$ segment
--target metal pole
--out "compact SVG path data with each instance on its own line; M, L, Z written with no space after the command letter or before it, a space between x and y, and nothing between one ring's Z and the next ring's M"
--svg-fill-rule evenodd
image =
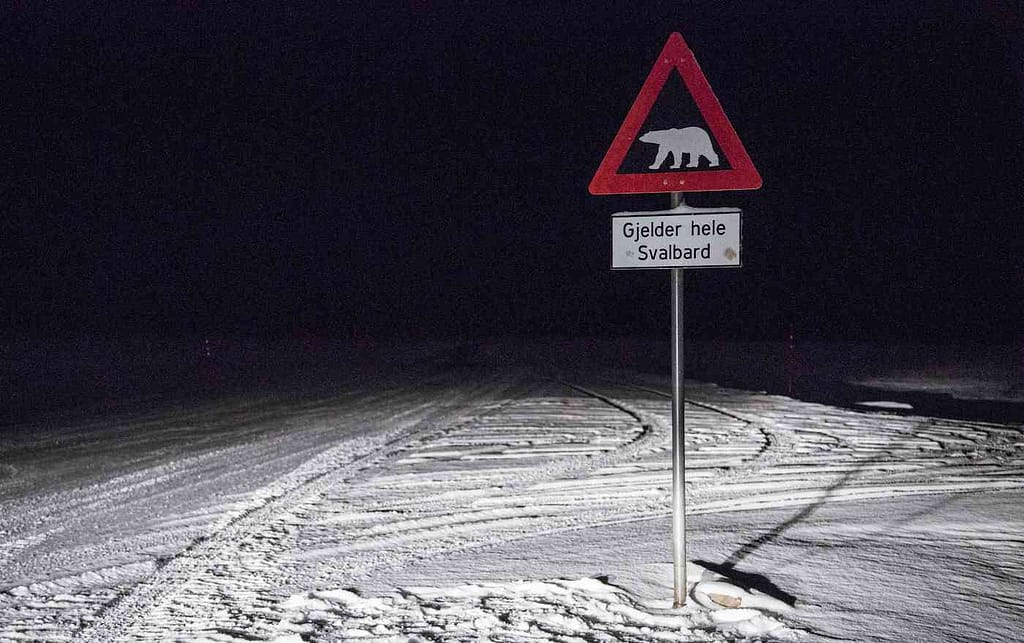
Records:
M683 314L683 269L676 268L671 270L672 291L672 486L673 524L674 607L678 608L685 605L687 596L686 567L685 507L685 421L684 398L685 400L683 338L684 325ZM671 193L671 208L685 203L681 193Z

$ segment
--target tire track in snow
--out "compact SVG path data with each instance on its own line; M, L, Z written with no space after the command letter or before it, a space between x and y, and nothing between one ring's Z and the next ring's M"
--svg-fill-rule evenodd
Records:
M728 506L728 498L734 494L730 492L747 481L755 478L767 468L799 461L801 439L794 430L762 416L728 408L725 404L701 401L686 396L685 404L694 408L706 410L744 423L748 431L758 433L763 440L763 445L754 456L737 464L724 466L720 472L687 482L688 513L700 513L703 506L716 503L720 506ZM853 449L845 439L819 431L808 431L826 438L830 450ZM626 384L627 388L650 393L669 400L673 397L673 393L649 386Z
M816 503L921 494L1004 490L1023 487L1021 464L1024 453L1020 427L965 421L849 410L802 402L776 396L746 396L748 401L761 397L774 401L775 412L755 414L727 407L731 391L712 386L701 392L708 398L719 392L726 400L712 403L686 399L688 405L709 409L751 424L764 434L768 442L764 454L744 467L728 471L725 475L688 485L688 494L694 501L687 507L690 514L808 505ZM999 462L998 475L978 475L978 466L966 471L963 465L988 458ZM817 454L806 448L809 436L824 438L828 446ZM669 392L646 386L626 385L670 399ZM1007 480L1005 466L1015 460L1018 468Z
M0 534L9 539L9 545L0 549L0 569L18 551L27 547L37 547L45 541L66 532L94 529L88 522L92 516L102 515L112 509L124 510L136 504L143 510L186 485L196 486L195 478L225 462L243 461L264 448L266 442L280 443L281 436L270 435L258 446L250 442L213 448L193 455L180 455L172 445L153 450L141 436L151 430L158 435L148 441L160 443L184 427L190 429L188 445L191 450L201 450L216 438L196 434L194 427L202 426L207 434L219 435L223 442L225 429L232 439L240 440L274 422L306 415L308 405L290 406L284 414L269 401L257 404L228 404L226 410L218 407L172 415L161 423L147 415L138 423L118 424L117 431L98 429L91 423L76 427L59 441L63 449L69 443L76 447L100 439L96 434L128 433L134 436L130 441L119 435L114 443L121 454L142 451L142 455L117 463L124 473L71 488L7 502L0 509L3 528ZM4 457L16 457L19 449L4 452ZM233 473L228 471L219 474L222 478ZM215 483L208 475L204 483ZM8 576L8 584L15 579Z
M696 407L722 409L726 415L759 421L793 439L780 450L743 469L733 470L733 476L744 475L746 480L732 480L720 498L704 498L691 513L710 513L792 507L805 515L824 502L868 500L912 495L991 492L1024 488L1024 437L1020 426L917 417L904 418L883 413L866 413L835 409L765 395L745 394L757 403L741 406L742 411L722 408L731 401L712 397L713 404L696 403ZM550 520L545 529L506 535L505 542L599 525L636 522L670 514L666 496L632 503L632 512L575 507L579 520L561 526ZM760 418L749 412L748 406L778 407ZM501 541L466 543L464 549L486 548ZM550 503L538 502L535 511L549 508ZM605 479L589 486L598 488L610 482ZM565 486L556 489L564 494Z
M340 567L348 578L381 566L393 566L411 558L459 549L479 535L520 534L525 526L538 523L528 531L542 531L550 526L545 516L531 516L519 509L503 516L472 508L473 493L464 498L469 515L459 514L445 525L429 517L429 501L419 498L428 515L411 516L398 531L385 527L359 537L350 530L343 530L344 544L329 543L324 552L298 539L299 533L330 505L329 512L338 508L330 494L337 490L357 489L396 468L423 469L416 456L430 455L433 447L446 441L458 449L472 451L488 441L479 436L493 429L511 462L530 460L513 453L516 440L528 439L536 447L538 416L546 425L539 429L545 435L567 417L579 434L533 451L544 463L531 462L510 474L506 465L495 468L504 494L546 478L578 474L649 448L650 431L628 415L628 439L621 439L622 409L607 407L616 419L610 423L607 418L593 419L594 409L557 400L524 401L521 397L434 431L422 431L367 455L358 467L347 467L332 474L332 482L280 502L260 516L239 521L251 532L247 534L234 527L228 530L239 537L218 536L222 546L202 557L195 551L173 561L156 575L181 586L152 597L137 589L131 597L140 610L124 610L125 600L105 616L104 622L82 632L80 640L102 640L107 633L118 632L138 641L202 635L223 637L227 640L243 640L264 635L280 615L274 606L281 599L272 592L280 588L283 553L293 550L307 552L307 558L327 557L335 575ZM378 518L386 511L409 511L407 502L404 508L380 507L379 495L369 503ZM443 503L435 508L450 512L457 508ZM113 617L114 611L129 611L127 618ZM381 555L383 546L402 549ZM590 453L578 453L589 439ZM303 561L300 555L291 559L292 566ZM426 469L431 470L437 463L428 459ZM497 457L489 463L509 464ZM504 522L509 529L496 528Z
M174 600L191 582L220 574L222 561L230 559L253 533L274 537L275 519L306 499L324 492L326 488L363 469L377 467L398 457L404 449L443 431L445 425L480 411L479 401L510 390L515 385L511 380L499 379L478 386L467 392L456 393L442 404L430 400L386 419L397 427L375 434L361 436L332 447L267 487L255 496L250 507L216 531L197 540L178 553L161 561L152 575L124 592L108 605L92 620L75 632L74 641L106 641L124 637L134 625L143 627L135 638L150 638L145 622L147 613L170 600ZM156 640L175 639L176 629L156 620ZM365 421L380 421L386 418L371 412ZM218 628L223 634L230 634L231 628ZM260 530L267 525L271 526L270 533Z
M444 515L437 513L410 521L399 514L390 522L368 521L361 537L358 530L347 532L352 540L346 545L323 551L302 547L301 559L330 556L346 567L344 574L333 586L350 586L355 581L386 568L461 551L485 549L518 540L594 526L647 520L652 517L650 506L664 508L670 505L662 495L639 507L619 505L594 509L574 504L575 497L557 506L550 504L530 505L532 499L509 491L527 492L545 484L557 491L564 491L566 483L593 478L589 475L601 469L652 457L668 461L663 452L669 443L668 424L663 416L592 386L582 386L563 381L571 389L603 402L634 418L644 428L642 433L612 453L581 467L560 465L558 475L535 476L523 484L502 486L500 494L489 494L476 500L460 511L454 512L448 506ZM777 440L766 441L755 450L746 468L753 473L767 456L769 446L781 442ZM385 559L369 556L360 564L351 564L362 553L386 550L391 554ZM393 555L396 549L409 548L416 544L419 554L400 557ZM735 419L727 410L711 409L715 413ZM743 419L743 426L753 424ZM432 546L439 539L443 545ZM421 551L426 542L427 551Z
M490 547L514 540L594 525L613 524L650 517L652 507L658 515L668 506L665 490L655 493L653 498L642 498L639 512L631 497L629 509L616 502L625 498L615 491L603 491L597 495L603 500L612 499L611 507L587 508L576 503L582 498L570 494L574 484L587 480L597 480L597 486L610 483L588 475L600 470L644 458L659 457L668 463L667 457L661 457L669 444L669 425L664 417L638 405L622 400L620 395L598 391L595 387L574 384L563 379L560 383L580 393L601 401L631 417L642 426L642 433L612 453L575 461L562 461L546 468L534 469L527 475L509 478L500 487L501 493L488 493L475 498L469 506L457 513L448 505L415 521L403 521L401 506L396 507L395 521L382 531L376 522L369 529L374 537L391 539L377 542L381 546L417 540L407 532L421 530L420 540L440 535L434 529L444 530L446 538L456 534L463 542L449 542L442 548L425 555L410 556L402 561L448 552ZM769 446L783 443L774 433L741 469L732 473L734 477L755 472L769 456ZM370 549L369 545L358 542L321 551L307 550L300 558L314 558L329 554L346 555L357 549ZM379 560L365 568L346 562L347 578L356 578L380 567ZM752 426L756 422L710 405L696 405ZM529 493L539 487L550 491L543 499ZM550 502L550 496L563 496L558 503ZM349 534L359 541L359 531Z
M141 426L154 431L153 438L134 424L122 425L118 418L112 428L90 422L68 428L68 440L74 444L96 442L96 454L84 459L78 453L71 469L83 468L78 477L61 478L54 487L65 489L0 503L0 640L31 628L33 640L48 640L51 632L62 641L111 601L109 586L125 587L137 583L182 550L216 532L262 502L273 474L253 474L251 463L285 472L323 449L321 445L338 442L338 421L342 421L342 432L359 433L343 424L346 417L386 403L405 407L422 400L427 389L441 385L451 377L443 374L417 378L415 387L396 383L363 397L352 390L315 397L287 396L285 408L272 401L238 405L234 400L184 412L174 410L162 424L151 413L143 417ZM94 596L75 611L70 628L62 596L71 592ZM131 442L140 452L112 466L106 452L130 453L119 440L124 433L135 435ZM120 474L99 482L89 459L103 459L101 466ZM39 461L52 461L64 446L64 441L32 456ZM96 440L97 433L116 440L111 444ZM89 483L71 487L76 478ZM219 446L231 441L243 443L225 447Z
M466 481L463 470L439 471L437 461L405 459L406 472L371 476L354 490L300 516L307 527L323 525L325 534L296 539L291 549L301 552L291 558L312 568L318 585L344 583L418 560L472 548L494 545L579 522L573 511L537 511L519 502L507 507L488 507L486 499L497 496L514 500L520 492L542 481L582 476L596 468L651 452L665 438L664 434L611 400L580 387L569 387L581 398L544 398L519 401L466 427L466 434L450 433L444 465L455 466L462 458L478 456L472 449L486 441L481 434L497 440L493 447L523 435L519 422L529 423L535 441L540 433L558 435L560 430L589 421L619 434L628 426L628 436L619 436L611 450L596 443L591 453L535 451L533 461L512 460L513 467L497 458L484 461L474 459L474 473ZM449 490L434 498L427 491L437 484ZM491 464L490 475L480 471L480 463ZM340 533L334 526L343 521L350 529ZM390 498L382 508L381 497ZM574 427L586 434L584 425Z
M864 438L866 445L857 445L858 434L884 426L893 416L836 410L853 429L846 435L817 426L815 421L789 427L785 416L780 421L729 408L719 400L713 403L690 400L686 403L744 423L748 431L762 435L763 444L740 461L713 467L714 473L691 482L687 489L697 502L689 508L695 514L772 507L805 506L826 500L854 500L910 494L1003 489L1020 486L1020 481L966 480L936 482L934 476L914 474L923 465L900 466L898 457L883 451L884 457L878 457L879 447L892 448L891 436L880 441ZM521 489L522 493L514 495L488 495L473 502L474 507L489 507L496 512L533 507L524 515L532 524L515 526L515 512L496 514L490 526L478 515L467 521L481 535L463 539L463 543L447 545L444 551L482 548L536 535L568 531L594 525L630 522L668 514L668 458L662 458L666 484L659 490L640 496L605 490L616 483L615 477L590 476L583 481L570 477L546 484L542 479ZM594 387L575 387L609 403L665 433L667 420L632 400L626 402L614 394L597 392ZM785 407L795 404L800 410L786 409L786 414L805 420L819 416L823 407L767 396L752 396ZM898 436L936 422L931 418L919 418L895 432ZM432 525L441 526L449 536L458 517L422 525L426 537ZM863 478L856 487L837 491L836 483L850 481L851 473ZM890 481L908 470L913 474L911 482ZM872 470L888 484L869 484ZM613 502L607 500L629 500L629 508ZM529 495L531 490L542 489L548 493ZM664 399L671 396L663 391L653 391ZM596 500L596 508L587 507L586 502Z
M760 467L776 461L782 458L785 450L796 443L796 439L792 432L773 424L765 419L753 416L728 409L722 406L698 401L688 397L684 398L685 404L717 413L744 423L752 430L756 431L764 438L764 445L757 454L744 468L744 473L749 473ZM674 394L654 388L640 385L626 384L628 388L651 393L670 400Z
M689 487L700 499L693 514L791 506L806 509L824 501L868 499L900 494L939 493L1019 488L1023 480L968 479L965 475L952 482L936 481L933 471L918 474L919 469L932 467L932 449L924 449L925 461L902 465L903 452L917 452L929 436L905 445L903 438L942 423L932 418L917 418L891 427L892 416L835 410L781 398L743 393L765 409L779 407L780 413L755 414L745 407L733 408L727 390L723 400L711 395L709 401L686 400L688 405L742 423L748 436L756 433L761 437L757 448L730 447L727 440L712 439L694 446L713 452L705 464L710 468L718 456L721 466L712 467L713 475L697 478ZM475 501L472 506L492 509L464 516L462 526L458 516L419 522L424 538L450 539L446 545L427 552L422 558L463 550L476 550L542 535L601 525L643 521L670 513L667 490L644 497L621 498L629 503L609 501L618 494L607 490L618 478L601 475L621 464L636 467L642 476L659 465L669 483L669 461L663 448L636 454L634 460L661 458L651 469L635 466L639 463L624 460L603 468L588 468L587 475L539 482L522 487L516 496L489 495ZM663 402L661 411L594 386L576 389L593 394L638 418L664 436L668 424ZM1005 461L1010 444L1020 446L1019 431L1001 427L993 430L1004 435L993 447ZM977 429L956 422L945 429L960 436ZM359 571L378 571L383 567L408 561L384 560ZM696 427L707 433L709 417L697 417ZM348 586L360 576L354 574L333 587ZM398 529L386 532L397 538L412 538ZM897 484L890 479L909 475L910 483ZM407 544L392 540L379 543L391 547ZM726 428L722 435L737 435L735 430ZM586 505L587 499L598 499L593 508ZM694 438L708 437L696 430ZM849 489L841 488L844 482L851 482ZM539 490L551 493L530 496Z
M290 576L313 586L334 586L417 559L595 525L645 520L669 513L668 490L656 481L669 471L667 404L632 399L623 389L640 390L629 384L580 385L562 382L582 398L527 399L524 390L504 404L465 413L440 414L433 424L411 417L387 439L368 437L315 460L323 469L305 467L301 477L269 487L253 508L182 553L162 561L155 573L78 632L79 640L167 640L201 633L235 641L265 634L279 615L280 581ZM702 388L687 404L694 410L692 438L695 457L690 487L699 501L693 513L814 503L852 468L887 482L856 489L857 498L874 497L906 479L904 490L933 494L953 487L991 488L990 476L970 482L961 475L964 462L996 458L1003 464L1020 466L1020 432L1005 427L938 423L926 418L885 430L893 416L827 409L783 398ZM905 465L893 453L893 440L925 431L897 454L918 453L919 460ZM936 480L936 457L945 457L952 481ZM962 448L949 452L930 439L934 434ZM1018 484L1019 474L999 484ZM462 410L473 411L469 395ZM631 476L638 484L620 484Z

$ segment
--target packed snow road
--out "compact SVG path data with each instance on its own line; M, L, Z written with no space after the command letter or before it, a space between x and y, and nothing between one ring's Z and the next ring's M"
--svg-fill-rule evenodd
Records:
M525 370L454 369L406 374L319 396L227 400L174 411L158 410L88 423L27 428L0 442L0 640L64 641L300 640L600 640L869 639L884 623L859 632L850 613L862 607L780 586L757 562L797 532L807 537L789 551L836 542L835 530L806 531L835 507L853 507L861 518L849 542L878 541L862 516L890 513L917 544L946 542L919 524L927 513L913 508L907 521L897 514L920 498L969 496L992 508L958 527L964 539L990 544L996 531L1009 530L999 543L1000 569L983 585L993 600L966 602L981 640L996 640L1024 615L1016 590L1024 579L1024 556L1019 555L1024 481L1024 439L1018 426L845 410L778 397L691 383L687 401L687 472L692 550L693 602L682 611L667 609L670 555L663 524L670 506L669 401L665 379L609 371L548 375ZM712 544L701 533L729 534Z

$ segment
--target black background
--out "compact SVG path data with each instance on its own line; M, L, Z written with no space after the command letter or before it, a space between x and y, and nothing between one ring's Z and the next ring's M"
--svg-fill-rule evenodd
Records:
M760 191L692 195L691 204L744 208L744 268L690 273L687 278L687 329L697 336L1003 340L1020 336L1024 287L1021 235L1024 129L1021 16L1016 3L899 1L868 6L861 2L621 3L434 2L225 4L186 0L164 3L36 3L8 0L0 8L2 208L2 327L8 336L235 336L269 338L306 333L322 336L667 335L669 273L608 271L609 214L667 207L668 195L594 197L586 186L670 32L682 32L765 181Z

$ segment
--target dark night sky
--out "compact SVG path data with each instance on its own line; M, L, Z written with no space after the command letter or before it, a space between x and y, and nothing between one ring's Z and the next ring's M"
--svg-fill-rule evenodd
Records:
M1024 170L1024 41L1021 10L1011 0L976 2L809 3L771 2L618 4L485 2L283 3L275 8L185 0L163 3L68 3L42 8L27 0L9 0L0 7L0 164L3 327L12 335L277 335L308 331L326 335L667 334L669 273L608 271L610 213L664 208L667 195L592 197L586 187L669 32L682 32L764 179L763 190L692 195L691 204L744 207L744 268L688 273L687 324L698 335L779 337L791 331L805 337L1015 338L1024 330L1024 245L1020 235Z

